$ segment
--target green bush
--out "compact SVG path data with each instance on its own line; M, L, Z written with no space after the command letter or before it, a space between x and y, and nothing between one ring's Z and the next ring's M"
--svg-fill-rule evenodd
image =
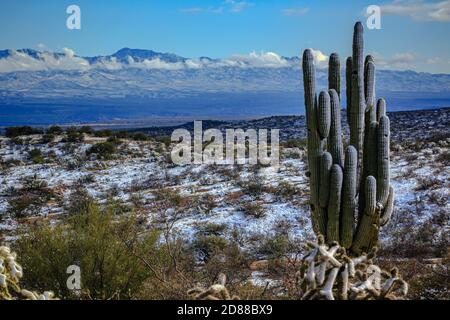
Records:
M48 201L56 196L52 189L49 188L46 182L35 177L28 177L23 182L23 187L18 190L14 190L12 198L8 200L8 213L17 218L21 218L38 214L42 206Z
M242 208L243 212L247 215L258 219L264 217L266 213L264 207L261 205L262 204L249 202L250 203L247 203L243 204Z
M113 131L109 129L105 129L103 130L99 130L94 132L94 136L97 137L108 137L113 136Z
M41 142L44 144L50 143L54 141L55 137L54 134L47 133L43 135L42 138Z
M84 140L84 136L83 133L79 132L75 127L71 127L67 129L66 133L66 137L65 141L67 142L74 143L78 143L83 141Z
M38 164L42 164L44 161L44 159L41 151L39 151L41 150L36 148L31 150L30 150L28 154L29 158L33 163Z
M29 126L21 126L19 127L9 127L5 129L5 133L6 137L11 138L22 136L30 135L39 134L43 133L41 129L33 128Z
M59 135L63 133L63 129L61 127L54 125L52 126L48 129L47 129L46 133L49 134L55 135Z
M17 252L21 258L20 262L26 271L22 283L37 290L41 288L51 288L59 297L69 299L131 299L138 293L145 279L151 279L154 274L149 266L156 260L168 260L164 251L158 247L159 233L151 230L145 233L139 228L134 215L118 215L116 206L111 204L102 209L92 200L87 199L84 207L84 211L78 214L69 216L54 226L48 223L32 226L15 244ZM66 283L68 277L67 268L72 265L80 266L81 275L81 291L76 293L68 289Z
M95 154L99 159L103 159L106 160L111 159L113 155L117 152L117 148L115 143L109 141L105 142L96 144L89 148L87 152L88 155Z
M149 140L149 137L143 133L141 132L137 132L139 133L136 133L132 135L132 139L136 141L145 141Z
M209 261L213 257L222 252L228 245L228 241L221 236L211 234L207 234L199 233L196 238L192 245L194 252L196 252L200 259L204 261Z
M299 139L291 139L286 141L281 144L284 148L303 148L307 146L307 139L305 138L301 138Z
M79 128L78 132L88 134L92 134L94 130L89 126L81 126L83 127Z

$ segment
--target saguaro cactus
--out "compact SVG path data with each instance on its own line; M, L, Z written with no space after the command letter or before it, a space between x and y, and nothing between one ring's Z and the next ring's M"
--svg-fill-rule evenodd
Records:
M328 90L320 93L318 99L316 91L314 58L311 50L305 50L303 57L304 88L308 133L308 157L310 184L310 204L313 229L317 235L322 235L329 244L337 241L345 248L355 254L369 251L377 244L379 229L389 221L394 208L394 191L390 184L390 124L386 112L386 101L380 98L376 103L375 92L375 60L370 54L364 59L363 25L359 22L354 27L353 48L353 56L346 59L346 79L347 117L350 130L349 145L344 152L341 124L340 103L340 65L339 56L334 53L330 56Z

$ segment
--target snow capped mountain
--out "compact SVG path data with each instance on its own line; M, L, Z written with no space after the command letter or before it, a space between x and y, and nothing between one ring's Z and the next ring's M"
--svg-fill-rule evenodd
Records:
M37 116L41 114L36 106L58 106L58 118L63 116L61 105L67 106L64 112L79 110L80 106L113 106L117 109L114 117L119 118L137 116L130 113L131 105L145 115L163 114L247 114L256 115L279 114L295 114L303 111L303 89L300 57L287 58L271 52L253 53L246 55L235 55L225 59L214 59L207 57L192 59L169 53L124 48L109 56L83 57L76 55L71 49L63 49L62 53L43 52L29 49L0 51L0 109L3 113L2 119L16 119L19 108L32 105ZM390 100L390 109L395 110L450 106L450 75L422 73L410 71L377 70L377 92ZM315 51L318 89L326 89L328 78L326 67L329 58L319 51ZM101 114L102 119L112 117L113 111L104 109ZM78 114L74 114L77 120L85 119ZM341 78L345 83L345 74ZM342 96L345 101L344 91Z

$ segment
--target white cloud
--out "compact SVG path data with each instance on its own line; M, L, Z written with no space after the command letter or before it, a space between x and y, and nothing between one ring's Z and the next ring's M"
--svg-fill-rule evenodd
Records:
M229 0L225 0L225 4L230 5L230 12L238 13L250 7L254 6L254 4L249 2L243 1Z
M192 7L190 8L185 8L179 9L179 12L189 14L208 13L210 13L219 14L223 12L223 7L210 7L206 8L198 7Z
M285 67L289 66L289 62L284 58L277 54L273 52L262 52L259 54L255 52L251 52L250 54L246 55L235 55L228 59L233 64L239 65L241 66L274 68Z
M381 7L381 13L385 15L408 16L417 21L425 21L446 22L450 22L450 0L446 0L442 1L434 2L419 0L396 0L391 3L383 5Z
M288 16L300 16L304 15L308 13L310 9L306 7L302 8L287 8L282 10L283 15Z
M418 59L415 54L409 52L397 53L387 59L378 53L374 53L373 55L375 59L375 63L379 68L384 69L404 70L413 68L418 61Z
M63 48L62 50L64 54L68 57L73 58L75 56L75 52L71 49L67 48Z
M66 48L64 51L64 55L58 57L49 52L38 52L38 59L33 58L25 53L14 50L10 50L10 55L6 58L0 60L0 72L30 71L39 71L55 69L60 70L85 70L90 68L89 62L82 58L75 56L73 51Z
M0 60L0 72L4 73L8 72L27 71L64 70L74 70L85 71L91 69L98 69L117 70L131 68L150 70L175 70L190 69L213 68L227 67L246 68L279 68L295 66L295 64L287 59L273 52L262 52L260 53L252 52L246 55L234 55L226 59L211 60L207 59L189 59L184 62L167 62L159 58L136 61L130 56L126 57L126 62L124 63L114 57L103 57L98 59L95 63L91 64L86 59L76 56L74 51L64 47L63 54L58 55L48 52L39 52L36 59L24 53L16 51L12 51L8 57ZM316 52L317 60L321 61L323 57L320 52Z
M317 50L310 48L311 51L313 55L315 65L319 68L324 68L328 67L329 56L325 55L324 53L319 50Z
M442 58L436 57L432 57L434 58L430 58L426 60L426 63L430 65L437 65L445 63Z
M221 6L215 7L192 7L179 9L178 11L182 13L189 14L210 13L217 14L221 14L226 10L232 13L239 13L250 7L254 6L254 3L249 2L245 1L231 0L224 0Z
M36 44L38 45L36 46L39 51L43 51L47 49L47 46L45 44L41 43L38 43L40 44Z

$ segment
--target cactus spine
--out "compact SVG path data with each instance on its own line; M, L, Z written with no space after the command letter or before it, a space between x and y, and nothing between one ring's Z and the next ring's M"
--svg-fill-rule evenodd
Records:
M353 48L353 56L346 59L346 78L347 118L350 129L350 144L344 152L341 123L340 96L340 63L339 56L333 53L330 57L329 65L328 90L320 93L318 97L316 92L314 59L311 50L305 50L303 57L304 90L308 132L308 160L310 183L310 204L313 229L318 235L322 235L329 244L337 241L345 248L356 254L367 252L377 244L379 228L389 222L394 210L394 191L390 183L390 124L386 112L386 103L384 99L375 100L375 62L371 54L364 58L363 26L359 21L354 27Z

